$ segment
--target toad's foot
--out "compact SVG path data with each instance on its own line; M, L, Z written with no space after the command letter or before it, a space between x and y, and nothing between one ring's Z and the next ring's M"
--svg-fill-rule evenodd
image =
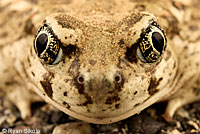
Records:
M54 130L53 129L53 134L92 134L92 131L90 125L84 122L72 122L74 123L61 124L63 125L56 126Z
M8 88L12 89L7 94L7 95L10 101L15 105L16 105L20 112L22 119L24 119L31 116L31 103L33 102L42 101L42 100L39 96L34 93L30 93L32 92L26 89L28 88L20 86L18 84L14 85Z
M198 87L194 87L190 90L180 90L183 91L179 93L181 93L181 95L176 97L177 98L172 99L169 101L165 112L163 116L164 117L166 121L171 122L172 122L174 121L173 116L174 114L177 110L179 108L182 106L193 102L196 101L200 100L200 84Z

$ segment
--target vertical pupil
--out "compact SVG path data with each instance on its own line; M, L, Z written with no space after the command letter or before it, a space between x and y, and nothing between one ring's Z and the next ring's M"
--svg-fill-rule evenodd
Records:
M161 34L157 32L153 32L152 36L152 40L154 48L158 51L160 52L160 55L162 53L164 45L164 39Z
M40 55L46 48L48 40L48 36L44 33L42 33L42 35L41 33L37 39L36 44L36 48L38 52L38 55Z

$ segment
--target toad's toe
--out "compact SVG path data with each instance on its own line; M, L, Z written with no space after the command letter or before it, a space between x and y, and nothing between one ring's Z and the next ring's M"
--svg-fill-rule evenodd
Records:
M61 124L63 125L56 126L54 130L53 129L53 134L65 134L63 133L68 134L92 134L92 131L90 125L86 123L82 122L72 122L74 123Z

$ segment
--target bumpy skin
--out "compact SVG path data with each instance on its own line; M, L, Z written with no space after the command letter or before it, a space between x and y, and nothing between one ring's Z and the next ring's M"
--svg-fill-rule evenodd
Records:
M163 100L169 100L169 104L166 110L165 119L170 120L177 108L183 105L200 99L200 81L199 76L200 70L199 66L200 60L200 6L198 1L189 1L185 2L166 0L148 1L142 0L138 1L126 0L112 0L108 2L103 0L92 1L78 0L61 0L56 2L50 1L39 1L35 2L20 0L11 2L4 0L0 2L0 55L0 83L1 89L7 93L9 98L17 105L21 112L23 118L31 114L29 107L31 102L40 99L34 95L28 96L29 89L35 91L49 103L68 114L76 118L93 123L104 124L119 121L139 112L154 103ZM140 60L137 54L138 42L142 34L152 21L156 21L165 31L167 40L167 46L166 50L158 61L154 63L146 63ZM36 54L32 44L38 29L44 24L48 24L52 29L54 33L59 40L65 57L57 65L51 65L43 64ZM83 82L78 81L80 77L84 78Z

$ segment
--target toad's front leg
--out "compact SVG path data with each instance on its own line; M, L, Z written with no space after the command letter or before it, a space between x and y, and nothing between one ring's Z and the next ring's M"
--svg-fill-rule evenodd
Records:
M21 83L17 83L13 82L14 83L10 83L12 84L8 86L3 90L6 90L6 95L11 102L15 105L16 105L20 112L22 119L24 119L31 116L31 104L34 102L38 101L42 101L40 97L36 94L34 93Z
M30 90L31 88L28 84L27 80L23 79L21 75L23 75L23 72L20 72L18 68L15 67L15 65L18 60L18 58L15 50L17 50L14 48L18 48L22 50L17 43L12 45L8 45L4 47L4 45L0 51L0 90L2 90L4 92L11 102L15 104L20 111L21 115L21 116L23 119L31 115L31 111L30 107L32 102L41 100L39 96L33 93L29 93L32 92ZM20 53L19 51L19 54L21 54L22 57L24 53ZM19 59L19 63L22 64L22 63ZM15 46L18 45L18 47Z
M16 72L14 68L9 68L9 66L6 70L8 71L6 73L4 70L4 74L2 74L0 76L0 89L3 90L8 98L12 103L16 105L19 110L21 114L21 117L24 119L29 116L31 116L31 103L37 101L41 101L41 98L30 90L30 87L27 86L27 82L21 78L17 72ZM1 71L0 69L1 73L2 73L2 69Z
M200 100L200 77L198 74L198 78L194 85L190 87L186 86L179 90L179 92L178 92L176 97L175 97L169 101L165 112L164 115L165 120L169 122L174 121L173 118L174 113L178 110L177 109L185 105L193 102L198 101Z

